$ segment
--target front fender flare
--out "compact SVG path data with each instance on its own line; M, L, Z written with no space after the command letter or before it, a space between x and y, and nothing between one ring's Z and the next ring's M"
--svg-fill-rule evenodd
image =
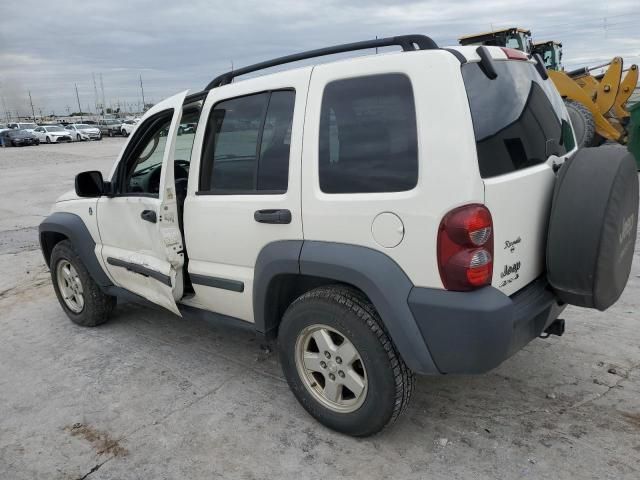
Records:
M112 286L112 282L106 274L95 255L95 248L96 244L84 222L78 215L66 212L55 212L47 217L39 226L39 237L41 249L47 265L50 263L50 255L55 244L51 244L48 233L55 233L60 234L69 239L84 264L95 282L102 288Z

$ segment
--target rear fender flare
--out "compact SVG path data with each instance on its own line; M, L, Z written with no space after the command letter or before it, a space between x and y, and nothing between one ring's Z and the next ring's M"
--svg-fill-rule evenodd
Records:
M379 251L366 247L332 242L310 241L285 241L268 244L259 254L255 269L253 299L255 326L257 331L263 333L271 327L266 324L267 318L266 310L270 300L267 293L272 279L283 274L308 276L327 279L333 282L349 284L361 290L373 304L379 314L386 329L403 359L412 371L422 374L439 374L408 304L408 300L413 284L401 268L390 257Z

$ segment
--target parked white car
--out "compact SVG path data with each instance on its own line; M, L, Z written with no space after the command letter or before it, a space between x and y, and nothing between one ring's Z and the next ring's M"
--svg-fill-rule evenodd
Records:
M40 243L60 305L74 323L90 327L104 323L114 312L117 296L140 298L180 315L195 311L230 328L234 321L277 345L283 374L303 408L329 428L356 436L372 435L397 419L410 401L415 375L476 374L491 370L536 338L564 333L564 321L559 317L567 304L604 311L620 297L629 277L637 232L638 180L634 158L620 146L578 149L568 113L543 64L507 48L479 47L440 48L427 36L411 35L328 47L220 74L202 92L177 94L151 107L128 140L105 180L99 170L77 174L74 191L62 195L40 227ZM301 59L395 45L404 51L365 55L233 81L235 77ZM592 325L589 335L606 334L611 325ZM196 134L178 135L180 126L193 124ZM544 367L542 359L529 367L533 373Z
M121 132L122 136L126 137L130 135L135 129L140 120L141 119L134 119L132 120L127 120L122 123L121 128Z
M65 127L71 136L73 141L102 140L102 135L100 129L95 126L90 125L86 124L72 124Z
M33 132L36 136L40 142L51 143L71 142L72 138L70 133L62 127L57 125L55 126L40 126L35 128Z

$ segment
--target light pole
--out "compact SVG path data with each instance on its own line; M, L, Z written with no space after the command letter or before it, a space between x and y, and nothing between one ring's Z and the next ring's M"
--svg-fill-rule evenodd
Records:
M32 100L31 93L29 90L29 98L32 111L33 121L35 122L36 117L35 116L35 112Z
M140 83L142 99L142 112L144 112L145 106L145 99L143 86L141 74L140 75Z
M83 119L82 110L79 98L78 89L77 84L75 84L75 89L78 105L80 115L81 119L81 123L83 123Z

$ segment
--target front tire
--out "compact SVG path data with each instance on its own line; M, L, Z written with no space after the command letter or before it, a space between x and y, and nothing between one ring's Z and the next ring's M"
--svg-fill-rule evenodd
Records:
M47 144L51 144L51 140L50 137L47 136L46 138L46 142Z
M366 436L374 434L395 421L407 406L414 384L413 374L404 363L382 326L381 320L373 306L363 294L347 287L331 286L314 289L301 296L289 306L281 322L278 342L280 359L284 374L296 398L309 413L324 425L336 431L355 436Z
M114 135L113 130L109 130L108 132L108 136L111 137L115 136Z
M105 323L108 319L116 304L116 298L105 294L94 281L71 244L67 239L56 244L51 254L50 267L52 280L57 297L63 309L72 322L82 326L92 327Z

